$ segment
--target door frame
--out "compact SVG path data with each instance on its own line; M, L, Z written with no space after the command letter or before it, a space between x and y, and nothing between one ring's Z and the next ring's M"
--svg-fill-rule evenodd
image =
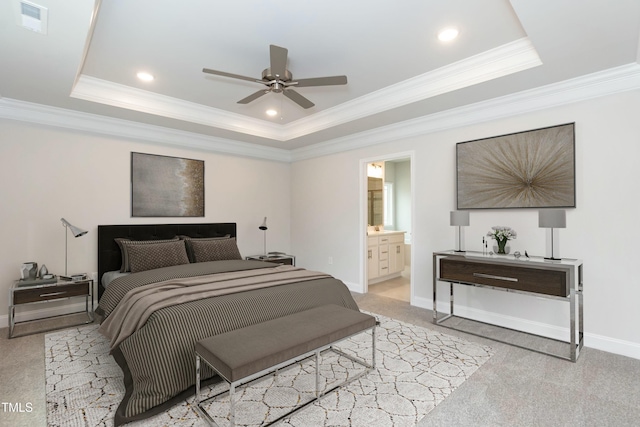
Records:
M410 304L413 305L415 300L414 273L415 262L414 258L415 250L415 227L416 223L415 218L416 203L415 196L415 151L411 150L372 157L360 159L359 169L360 197L360 218L359 223L360 229L359 233L361 245L360 246L360 280L362 292L367 294L368 290L367 251L368 247L367 240L368 213L367 190L368 181L367 176L367 164L374 162L409 159L410 163L411 195L411 228L410 239L411 243L410 266Z

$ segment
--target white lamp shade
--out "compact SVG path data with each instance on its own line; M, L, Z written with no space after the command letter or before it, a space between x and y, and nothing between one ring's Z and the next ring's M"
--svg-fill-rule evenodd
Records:
M264 221L263 222L259 227L260 230L265 230L269 229L267 227L267 217L264 217Z
M71 224L66 220L63 218L61 218L61 221L65 227L67 227L71 232L73 236L77 238L86 234L87 234L87 231L79 228Z
M566 211L561 209L546 209L544 210L539 210L539 228L566 228Z
M450 214L450 225L453 226L469 226L470 224L469 216L469 212L467 211L451 211Z

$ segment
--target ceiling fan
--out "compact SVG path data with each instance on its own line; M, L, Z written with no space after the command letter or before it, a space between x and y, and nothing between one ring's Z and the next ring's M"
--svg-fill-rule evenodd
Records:
M334 76L302 79L294 80L290 71L286 68L288 49L273 45L270 45L270 67L262 71L262 79L258 79L211 69L203 68L204 73L245 80L262 84L266 86L266 89L262 89L237 102L240 104L247 104L270 92L277 93L282 93L287 97L302 107L306 109L314 106L315 104L291 88L294 87L301 87L343 85L347 83L347 76Z

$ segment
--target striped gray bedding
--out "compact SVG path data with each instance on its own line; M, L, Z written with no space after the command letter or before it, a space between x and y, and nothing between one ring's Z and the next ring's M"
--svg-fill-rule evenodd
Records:
M149 316L145 324L118 345L112 353L125 374L125 395L115 415L114 425L146 418L164 410L194 393L195 370L194 351L196 342L207 337L327 304L335 304L357 310L357 306L346 286L339 280L330 277L302 282L285 284L196 300L159 309ZM109 316L129 290L152 283L178 278L185 278L229 271L275 267L277 265L258 261L243 261L237 260L200 263L170 267L134 274L114 280L103 294L96 312L104 318ZM214 377L213 372L204 366L203 378Z

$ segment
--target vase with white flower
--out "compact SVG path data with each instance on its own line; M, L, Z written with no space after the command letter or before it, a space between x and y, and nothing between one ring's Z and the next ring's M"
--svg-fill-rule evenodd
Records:
M497 254L507 254L507 242L517 237L516 231L509 227L501 226L493 226L490 232L487 233L487 236L495 240L497 244Z

